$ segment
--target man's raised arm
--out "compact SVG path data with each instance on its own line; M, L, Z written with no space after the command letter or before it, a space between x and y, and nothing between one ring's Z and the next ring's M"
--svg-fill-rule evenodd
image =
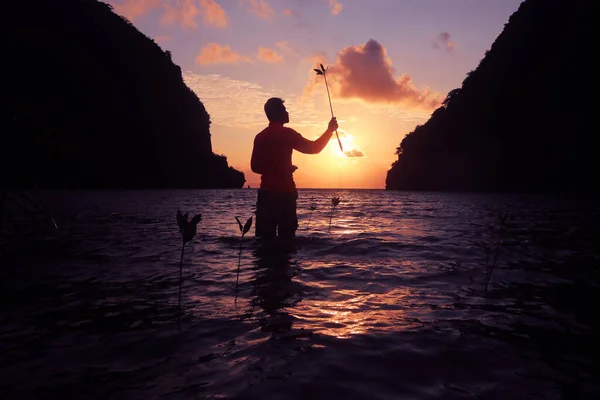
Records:
M303 137L299 133L296 137L294 143L294 149L302 153L309 154L317 154L322 151L329 141L333 133L338 127L337 121L334 116L330 121L327 129L319 138L314 141L309 140Z

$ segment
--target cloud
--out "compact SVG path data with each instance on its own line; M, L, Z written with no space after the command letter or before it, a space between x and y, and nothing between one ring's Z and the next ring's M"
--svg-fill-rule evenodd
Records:
M366 154L359 148L361 147L355 147L348 151L344 151L344 155L347 157L355 158L366 157Z
M214 0L174 0L164 3L165 11L161 20L162 23L169 25L177 22L183 29L197 29L196 19L198 15L202 16L203 25L221 28L227 27L228 23L227 15L221 6Z
M341 3L340 3L336 0L329 0L329 4L331 9L331 13L334 15L338 15L342 10L343 7Z
M262 61L269 63L278 63L283 61L284 57L282 56L274 50L269 48L261 47L263 46L258 46L258 49L257 58Z
M157 43L163 43L168 42L172 40L172 36L156 36L154 40Z
M252 62L252 60L247 57L234 52L229 45L222 46L216 43L210 43L204 47L196 58L196 63L203 65L218 64L238 64L244 62Z
M200 0L200 4L202 9L203 19L203 23L208 26L213 26L219 28L225 28L228 24L228 19L226 14L222 7L214 0Z
M215 124L231 127L252 127L258 129L266 126L268 122L263 109L264 104L270 97L283 97L286 101L286 107L290 113L291 127L313 127L316 131L325 129L327 122L321 118L313 103L302 102L296 96L285 96L280 92L267 90L258 85L251 82L228 78L217 74L203 75L187 71L183 73L184 81L188 87L196 93L205 106Z
M414 86L411 77L405 73L396 79L395 71L384 47L376 41L372 39L363 45L345 47L337 56L336 63L329 66L327 77L331 92L335 96L348 99L359 99L372 103L402 104L406 107L425 109L429 110L438 108L444 98L438 93L433 93L429 88L419 89ZM312 94L316 86L323 84L323 78L311 71L311 77L305 88L304 94ZM312 65L318 65L317 61L325 64L324 56L314 56Z
M205 106L215 124L232 127L257 126L265 125L266 118L264 114L263 105L269 98L277 96L276 94L265 90L260 86L250 82L228 78L217 74L203 75L190 72L183 72L183 78L187 86L196 93Z
M270 20L275 17L275 12L271 6L264 0L248 0L250 7L250 12L258 16L263 19Z
M173 2L165 2L164 7L165 7L165 11L161 19L162 24L170 25L177 22L183 29L197 29L197 25L195 20L196 16L200 14L200 10L196 5L196 0L177 0Z
M161 19L161 23L169 25L177 22L182 28L189 29L197 29L196 17L200 15L203 17L203 24L209 26L220 28L225 28L228 24L228 20L227 15L221 6L214 0L123 0L119 3L114 2L118 0L109 0L109 3L113 5L115 12L125 17L133 22L136 18L144 15L152 10L161 6L165 9Z
M234 52L229 45L222 46L216 43L210 43L204 47L196 58L196 63L203 65L218 64L231 64L250 63L254 62L250 57ZM279 63L284 60L284 56L275 50L271 48L264 47L259 45L256 55L256 59L263 62L270 63ZM276 46L282 50L295 54L294 50L284 41L276 42Z
M283 14L287 17L291 18L294 22L294 27L299 29L303 29L312 25L304 19L301 14L300 10L297 10L288 8L283 10ZM302 7L303 3L301 1L300 3L300 7Z
M430 118L432 112L425 112L424 110L416 109L411 109L409 110L401 108L393 104L382 105L368 107L369 113L375 116L381 115L399 120L401 123L414 124L422 124Z
M436 40L433 44L433 47L437 49L441 48L444 49L449 52L455 49L455 45L451 40L451 36L448 32L444 32L439 34Z
M367 157L367 155L363 152L361 148L353 143L356 138L343 129L339 128L338 131L338 135L341 141L344 148L350 148L350 150L345 150L344 155L349 158L358 158ZM336 149L338 145L337 137L333 135L329 142L335 142Z
M113 6L116 13L124 17L133 22L136 18L142 16L146 14L153 9L160 6L161 0L124 0L123 2L115 4L114 1L109 1Z
M287 41L279 41L275 43L275 46L279 48L281 51L289 53L295 55L299 55L299 52L297 51L289 45Z

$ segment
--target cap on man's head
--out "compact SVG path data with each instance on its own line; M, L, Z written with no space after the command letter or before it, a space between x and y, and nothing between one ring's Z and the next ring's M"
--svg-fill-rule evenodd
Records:
M273 97L273 98L268 99L264 106L265 113L269 121L280 121L285 113L284 100L280 98Z

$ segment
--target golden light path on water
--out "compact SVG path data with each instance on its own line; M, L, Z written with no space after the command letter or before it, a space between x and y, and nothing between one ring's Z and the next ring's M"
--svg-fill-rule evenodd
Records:
M355 335L365 334L371 331L395 331L402 327L408 328L406 311L402 305L404 297L410 296L410 290L402 288L393 290L386 293L370 293L360 290L336 289L331 292L330 298L322 300L316 299L299 303L290 313L296 320L293 327L303 329L309 329L320 334L331 336L342 339L348 339Z
M349 339L354 336L376 331L381 332L402 330L421 326L420 320L426 320L432 317L425 302L433 300L430 295L423 297L415 287L395 287L391 289L375 282L387 275L397 278L398 272L389 266L389 261L381 260L381 263L349 261L340 265L338 260L333 265L327 262L302 260L302 268L307 271L343 270L335 273L335 279L318 281L311 280L310 284L314 289L327 294L324 298L305 298L292 308L285 310L295 319L294 328L308 330L341 339ZM334 218L337 234L347 237L356 237L362 234L376 234L386 230L386 227L377 224L369 225L357 217ZM422 234L423 224L417 221L405 220L395 226L396 231L401 231L405 237L418 237ZM417 263L396 261L402 265L403 272L418 273L423 267ZM345 278L365 276L358 287L355 283L344 284ZM344 198L339 206L344 207Z
M364 218L364 200L359 193L340 191L341 202L333 212L331 232L328 227L331 214L331 197L323 198L313 216L310 229L318 236L334 237L334 240L323 242L321 250L308 248L288 255L263 254L259 257L249 247L240 280L247 287L239 291L246 300L238 299L238 305L249 302L251 314L255 315L267 331L283 325L287 326L291 335L309 332L341 339L350 339L355 336L415 329L436 318L436 304L447 300L410 283L415 276L427 275L429 268L418 261L390 255L373 257L371 246L383 249L420 242L429 230L429 220L407 217L396 219L379 216ZM220 303L220 309L226 309L233 298L218 299L192 296L190 300L201 309L207 302ZM403 238L403 243L398 243L389 236L390 231ZM312 199L305 197L299 209L306 209ZM380 207L384 204L372 203L371 207ZM403 211L399 204L394 210Z

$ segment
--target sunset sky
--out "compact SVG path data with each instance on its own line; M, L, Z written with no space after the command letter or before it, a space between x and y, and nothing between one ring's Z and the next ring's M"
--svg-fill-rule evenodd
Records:
M163 49L171 51L174 62L182 68L185 82L198 95L212 118L211 133L214 153L227 155L229 164L245 173L247 184L257 187L261 178L250 171L250 158L254 136L268 124L263 109L264 101L273 96L284 98L290 115L289 127L314 140L325 130L330 113L323 77L317 77L313 70L320 62L329 67L328 75L334 112L337 117L346 154L342 154L334 138L320 155L305 155L295 152L292 160L299 168L294 175L298 188L384 188L387 169L396 158L394 153L402 138L417 125L424 123L450 90L460 86L467 73L475 68L522 0L109 0L115 12L127 18L142 32L156 41Z

